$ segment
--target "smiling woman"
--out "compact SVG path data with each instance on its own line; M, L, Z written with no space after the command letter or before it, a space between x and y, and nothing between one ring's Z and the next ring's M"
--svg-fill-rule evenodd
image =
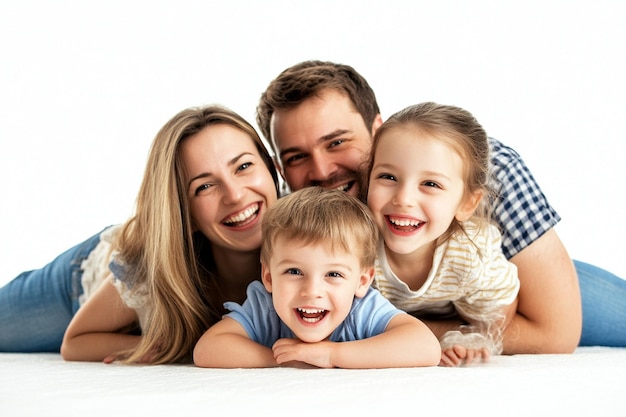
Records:
M247 284L260 276L259 251L261 240L261 221L266 211L278 198L278 177L271 157L253 127L237 114L219 105L183 110L166 123L154 139L137 199L135 213L125 224L108 228L62 254L43 268L23 273L0 289L0 352L61 352L66 360L142 362L155 364L188 361L197 338L224 313L222 304L227 300L243 300Z

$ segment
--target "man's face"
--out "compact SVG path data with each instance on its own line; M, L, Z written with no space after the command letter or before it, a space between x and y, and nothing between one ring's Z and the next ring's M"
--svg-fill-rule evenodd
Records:
M284 178L293 192L308 186L320 186L331 189L340 189L358 197L363 192L360 171L364 169L371 145L373 130L365 125L363 118L356 110L347 96L333 89L324 90L319 96L307 99L296 107L288 110L278 110L273 114L270 125L272 139L279 158Z

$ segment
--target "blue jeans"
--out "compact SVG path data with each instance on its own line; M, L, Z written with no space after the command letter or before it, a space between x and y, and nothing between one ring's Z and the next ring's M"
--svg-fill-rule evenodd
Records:
M626 347L626 280L620 278L609 272L589 264L575 260L574 262L578 276L582 300L583 324L582 335L578 346L595 346Z
M0 352L59 352L65 330L79 307L79 297L83 292L81 281L82 273L81 264L100 241L100 232L80 244L66 251L41 269L23 272L0 289Z

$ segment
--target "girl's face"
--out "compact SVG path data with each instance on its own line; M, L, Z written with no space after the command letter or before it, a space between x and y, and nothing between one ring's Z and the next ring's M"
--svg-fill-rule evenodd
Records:
M209 125L181 143L181 155L184 166L186 187L194 229L202 232L213 244L231 250L242 251L257 250L261 243L261 221L265 212L277 199L275 184L254 143L247 133L227 124Z
M433 242L446 231L455 217L460 220L466 220L469 215L463 203L464 188L463 169L463 161L460 155L444 141L414 128L406 127L398 127L390 130L382 135L374 156L367 201L382 235L387 249L399 254L410 254L428 245L429 250L434 250Z

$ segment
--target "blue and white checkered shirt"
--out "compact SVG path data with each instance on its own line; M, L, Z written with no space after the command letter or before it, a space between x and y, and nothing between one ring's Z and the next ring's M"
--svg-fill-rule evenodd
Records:
M531 173L517 152L493 138L489 138L491 150L491 168L489 185L496 194L494 209L492 216L501 229L503 239L502 248L507 259L511 258L557 224L561 219L557 212L551 207Z

